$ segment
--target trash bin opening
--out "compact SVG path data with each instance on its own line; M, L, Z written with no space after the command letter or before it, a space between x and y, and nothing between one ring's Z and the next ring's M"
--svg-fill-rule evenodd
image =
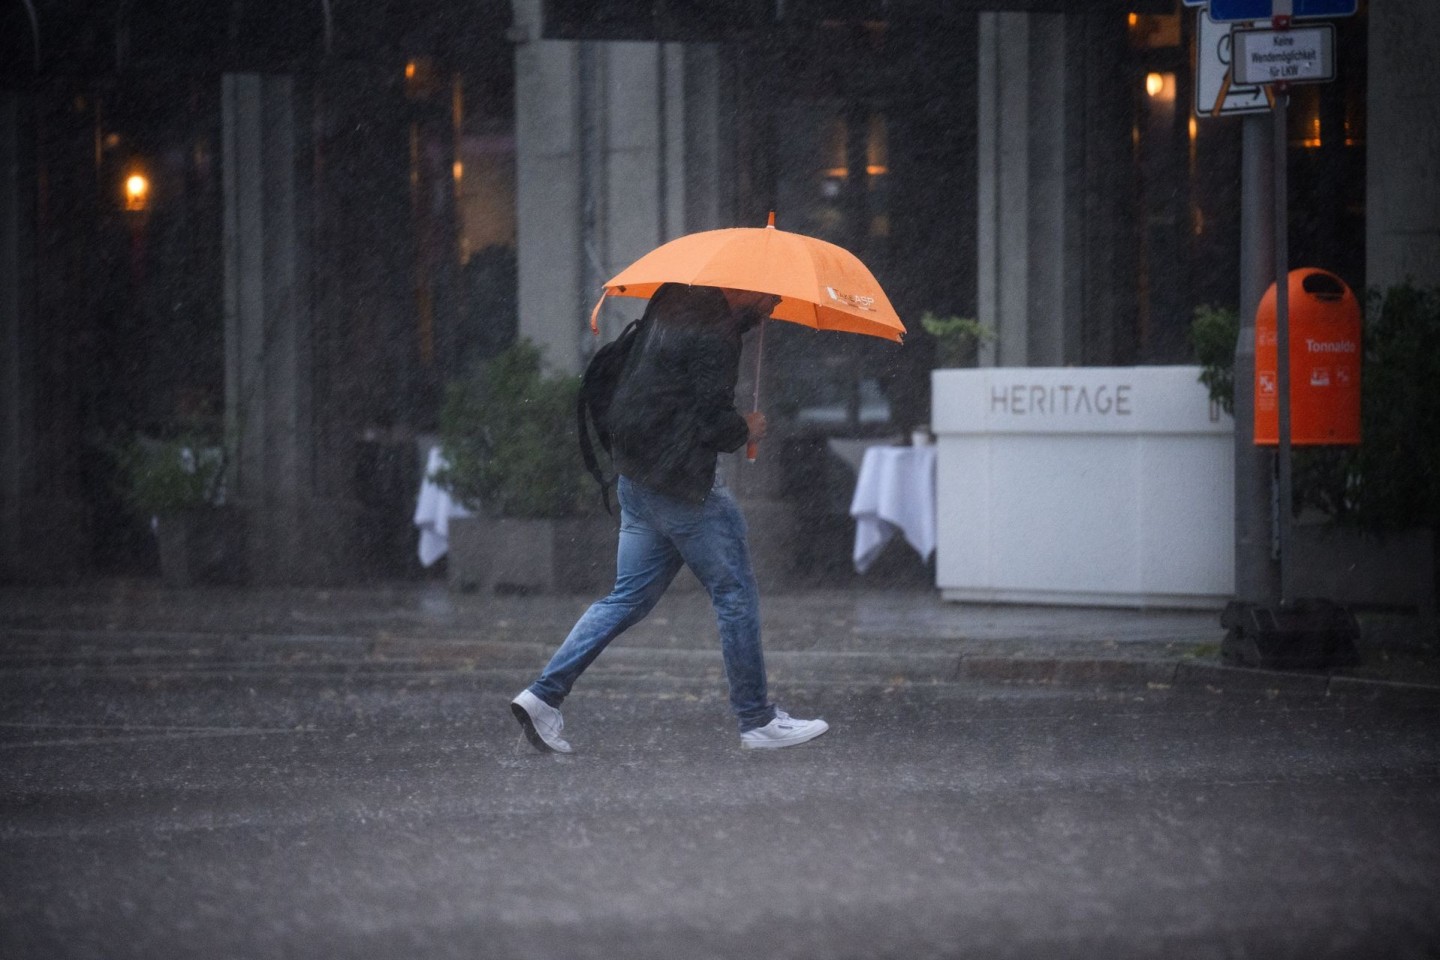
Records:
M1329 301L1339 301L1343 296L1345 288L1338 279L1328 273L1312 273L1303 278L1302 287L1306 293L1313 295L1318 299Z

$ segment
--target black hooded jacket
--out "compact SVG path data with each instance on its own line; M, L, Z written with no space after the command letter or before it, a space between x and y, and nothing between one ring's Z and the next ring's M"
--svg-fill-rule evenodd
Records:
M713 485L718 453L735 451L749 439L746 420L735 408L734 394L738 376L742 335L750 320L734 318L722 292L715 288L668 283L657 291L647 307L643 334L618 385L607 418L619 473L654 490L693 503L703 503Z

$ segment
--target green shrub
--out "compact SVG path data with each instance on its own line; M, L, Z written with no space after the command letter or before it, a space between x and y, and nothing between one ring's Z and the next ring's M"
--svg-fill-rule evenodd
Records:
M442 450L447 463L435 480L469 508L495 516L526 518L558 518L585 512L595 485L583 467L575 438L575 409L579 383L576 377L544 377L540 350L528 341L519 341L477 369L473 375L448 385L439 423Z
M1195 308L1190 337L1197 361L1202 367L1200 381L1207 386L1212 401L1220 403L1225 411L1233 415L1234 393L1234 353L1240 326L1238 314L1234 309L1202 305Z
M138 435L110 447L117 469L120 497L137 516L171 515L201 506L221 504L224 500L224 478L226 458L223 444L213 432L185 427L173 436L162 438Z
M976 319L952 315L941 316L927 310L921 317L921 327L936 339L936 365L941 368L974 366L978 344L994 339L994 332Z
M1409 284L1391 288L1383 297L1373 291L1368 299L1362 377L1362 444L1355 453L1352 496L1357 519L1367 527L1381 530L1417 526L1440 529L1440 388L1440 287L1422 289Z

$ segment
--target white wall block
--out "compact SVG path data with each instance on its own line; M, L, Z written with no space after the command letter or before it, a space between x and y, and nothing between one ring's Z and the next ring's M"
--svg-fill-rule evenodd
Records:
M937 585L950 600L1132 606L1220 607L1233 596L1234 560L1233 421L1210 403L1197 366L1114 368L992 368L933 372L933 430L937 437Z

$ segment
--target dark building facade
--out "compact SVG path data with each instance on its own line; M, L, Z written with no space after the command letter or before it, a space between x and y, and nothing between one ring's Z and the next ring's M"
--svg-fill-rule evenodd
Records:
M226 497L245 514L249 580L306 583L417 575L409 517L421 456L447 381L520 335L542 344L554 369L575 371L590 348L582 327L601 280L653 245L690 230L777 221L850 248L875 270L912 332L906 346L777 335L766 355L796 375L765 386L791 451L748 494L785 500L789 473L812 471L828 437L890 435L927 420L933 349L918 320L926 312L977 317L996 330L975 362L1010 365L1190 363L1189 322L1197 305L1238 306L1240 121L1194 117L1195 13L1178 3L942 2L589 3L473 2L196 6L175 1L92 4L82 16L46 0L21 0L0 12L0 237L1 576L8 581L154 573L157 551L147 520L120 495L116 448L137 436L158 440L198 431L228 450ZM1339 81L1297 90L1291 112L1292 261L1327 267L1364 290L1370 17L1363 2L1358 16L1338 23Z

